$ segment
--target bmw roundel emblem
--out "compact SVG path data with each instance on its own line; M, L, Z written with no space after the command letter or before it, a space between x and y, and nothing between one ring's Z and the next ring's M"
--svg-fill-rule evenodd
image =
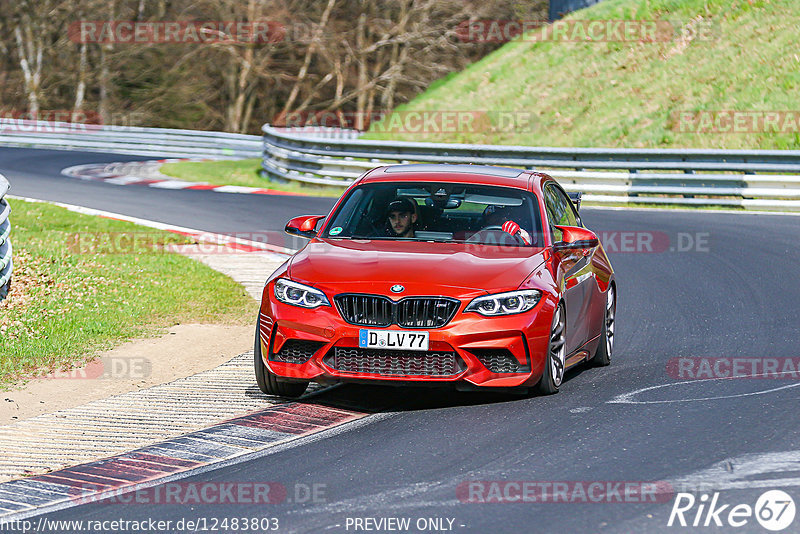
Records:
M404 286L397 284L398 285L394 285L390 288L393 293L400 293L404 291L405 290Z

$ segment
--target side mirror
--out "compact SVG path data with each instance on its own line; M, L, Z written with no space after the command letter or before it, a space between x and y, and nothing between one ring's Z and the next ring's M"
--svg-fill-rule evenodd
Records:
M312 216L306 215L293 218L285 225L285 232L290 235L311 239L317 236L316 227L320 220L324 219L327 216L321 215L314 215Z
M554 226L562 232L562 240L553 244L555 251L568 250L573 250L590 249L599 246L599 239L595 233L585 228L568 226Z

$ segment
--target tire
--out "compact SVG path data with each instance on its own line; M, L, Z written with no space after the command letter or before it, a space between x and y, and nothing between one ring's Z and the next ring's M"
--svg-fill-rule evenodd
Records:
M613 351L615 328L616 293L614 285L610 285L607 291L606 308L604 315L600 342L591 362L595 366L606 366L610 364Z
M262 393L269 395L291 398L299 397L304 394L308 386L309 382L289 382L279 381L278 377L269 371L263 361L262 356L259 325L257 322L254 347L254 369L257 383L259 388Z
M546 395L554 394L558 392L564 376L565 368L566 347L565 343L566 337L566 315L563 307L560 303L554 312L544 372L536 388L539 394Z

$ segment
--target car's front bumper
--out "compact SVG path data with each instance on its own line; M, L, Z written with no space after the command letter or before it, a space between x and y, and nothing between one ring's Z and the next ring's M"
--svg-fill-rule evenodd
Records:
M359 331L364 328L376 328L347 324L335 307L326 306L310 310L278 303L267 289L262 300L260 319L260 335L265 363L270 371L279 377L298 380L315 380L320 382L351 381L409 382L470 384L483 387L514 387L535 385L543 374L555 302L544 296L534 309L522 314L489 318L473 313L462 313L467 303L463 300L454 318L445 327L433 329L404 329L394 325L386 329L395 330L425 330L429 332L430 345L427 353L371 349L374 351L359 349ZM430 359L448 355L440 365ZM287 354L292 354L292 362L284 361Z

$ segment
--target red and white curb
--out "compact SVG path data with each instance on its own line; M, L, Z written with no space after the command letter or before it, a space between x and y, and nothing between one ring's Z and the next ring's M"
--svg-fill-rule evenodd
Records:
M132 492L262 455L270 449L364 418L368 413L310 402L291 402L246 415L194 432L111 457L45 474L0 484L0 523L16 521L51 511L116 497Z
M200 182L191 182L177 179L161 174L159 170L162 164L167 163L193 161L217 161L206 159L163 159L137 162L121 162L94 164L85 164L68 167L61 171L62 175L83 180L96 181L122 186L135 185L174 190L203 190L221 193L256 194L302 196L308 196L300 192L288 192L265 188L228 185L217 185Z

